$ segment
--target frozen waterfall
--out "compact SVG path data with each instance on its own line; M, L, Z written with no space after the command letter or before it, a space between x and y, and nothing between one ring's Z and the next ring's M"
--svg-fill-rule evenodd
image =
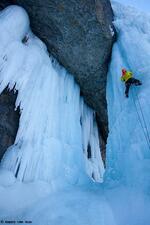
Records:
M150 178L149 174L150 168L150 144L149 140L150 134L150 121L149 117L150 107L149 109L150 101L149 95L150 93L150 66L149 62L150 56L150 17L135 10L134 8L127 7L115 2L112 4L115 15L115 20L114 24L118 34L118 38L113 48L112 59L108 76L107 89L108 114L109 120L109 130L110 130L107 147L107 172L106 177L116 182L128 184L128 185L148 188L150 183ZM124 84L120 81L121 71L124 67L132 71L136 78L142 81L143 85L139 87L132 86L129 93L129 99L126 99L124 93Z
M0 93L6 88L18 90L18 95L15 108L20 107L21 113L18 133L14 145L9 148L2 161L1 167L12 171L19 180L25 181L44 180L52 183L52 185L59 184L66 182L73 184L82 182L86 177L85 170L93 180L99 182L103 181L104 168L100 152L98 131L94 112L84 102L83 98L80 97L80 90L73 77L62 68L48 54L46 47L30 30L28 16L24 10L17 6L11 6L0 12ZM88 151L90 151L90 158Z
M80 96L80 90L73 77L62 68L48 55L45 45L30 32L28 16L22 8L14 6L6 9L0 13L0 93L8 86L12 89L19 90L16 105L20 107L21 113L19 128L15 143L7 152L3 159L0 171L0 221L18 220L22 221L31 220L33 225L137 225L149 225L150 221L150 152L148 138L150 131L150 121L149 117L150 109L150 72L150 50L150 17L131 8L122 6L114 1L112 4L115 16L114 24L118 34L117 40L113 48L112 57L108 75L107 88L107 96L109 123L109 133L107 147L106 169L103 184L91 182L86 173L94 180L102 182L104 170L100 153L97 127L93 111L85 105L83 100ZM135 77L142 81L143 85L139 87L131 87L128 100L124 95L124 83L120 81L121 71L123 67L133 71Z

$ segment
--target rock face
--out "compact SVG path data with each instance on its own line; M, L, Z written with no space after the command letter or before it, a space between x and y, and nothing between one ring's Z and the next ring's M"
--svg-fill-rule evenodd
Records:
M17 4L23 6L29 14L31 22L31 26L34 33L46 43L49 51L68 71L74 75L76 80L81 88L81 93L84 97L86 101L97 113L97 120L99 124L101 137L106 144L107 133L108 135L106 93L106 88L107 70L115 35L113 37L112 33L113 25L112 27L113 14L109 0L43 0L9 0L11 1L1 0L0 2L0 6L4 7L9 4Z
M17 95L12 92L14 91L9 92L8 90L4 90L4 91L0 96L0 161L8 147L12 145L14 142L18 128L19 124L19 111L14 111L16 98Z

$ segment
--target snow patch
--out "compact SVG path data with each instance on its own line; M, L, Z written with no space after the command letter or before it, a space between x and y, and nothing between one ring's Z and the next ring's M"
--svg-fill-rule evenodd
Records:
M16 181L16 179L13 174L13 173L7 170L0 169L0 185L5 187L13 185Z

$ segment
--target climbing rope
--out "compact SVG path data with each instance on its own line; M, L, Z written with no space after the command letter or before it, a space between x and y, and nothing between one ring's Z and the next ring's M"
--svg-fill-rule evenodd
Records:
M150 138L148 130L147 124L145 120L142 108L140 101L140 100L137 93L136 94L136 90L135 92L136 96L138 101L136 102L138 102L141 113L143 119L145 130L146 128L147 137L150 145Z
M137 93L136 92L135 90L134 93L135 91L135 98L134 95L132 90L132 96L133 100L136 110L138 117L139 123L140 123L143 130L143 133L145 137L147 144L150 150L150 138L147 125L145 120L143 112L139 98ZM136 96L136 100L137 98L138 108L137 106L135 99ZM139 113L138 109L139 106L140 113ZM141 112L141 117L140 115Z

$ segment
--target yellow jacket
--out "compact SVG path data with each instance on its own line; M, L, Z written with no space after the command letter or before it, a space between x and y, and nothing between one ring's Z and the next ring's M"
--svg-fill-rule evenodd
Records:
M132 78L133 73L130 71L126 71L125 74L124 73L121 77L121 81L125 82L131 78Z

